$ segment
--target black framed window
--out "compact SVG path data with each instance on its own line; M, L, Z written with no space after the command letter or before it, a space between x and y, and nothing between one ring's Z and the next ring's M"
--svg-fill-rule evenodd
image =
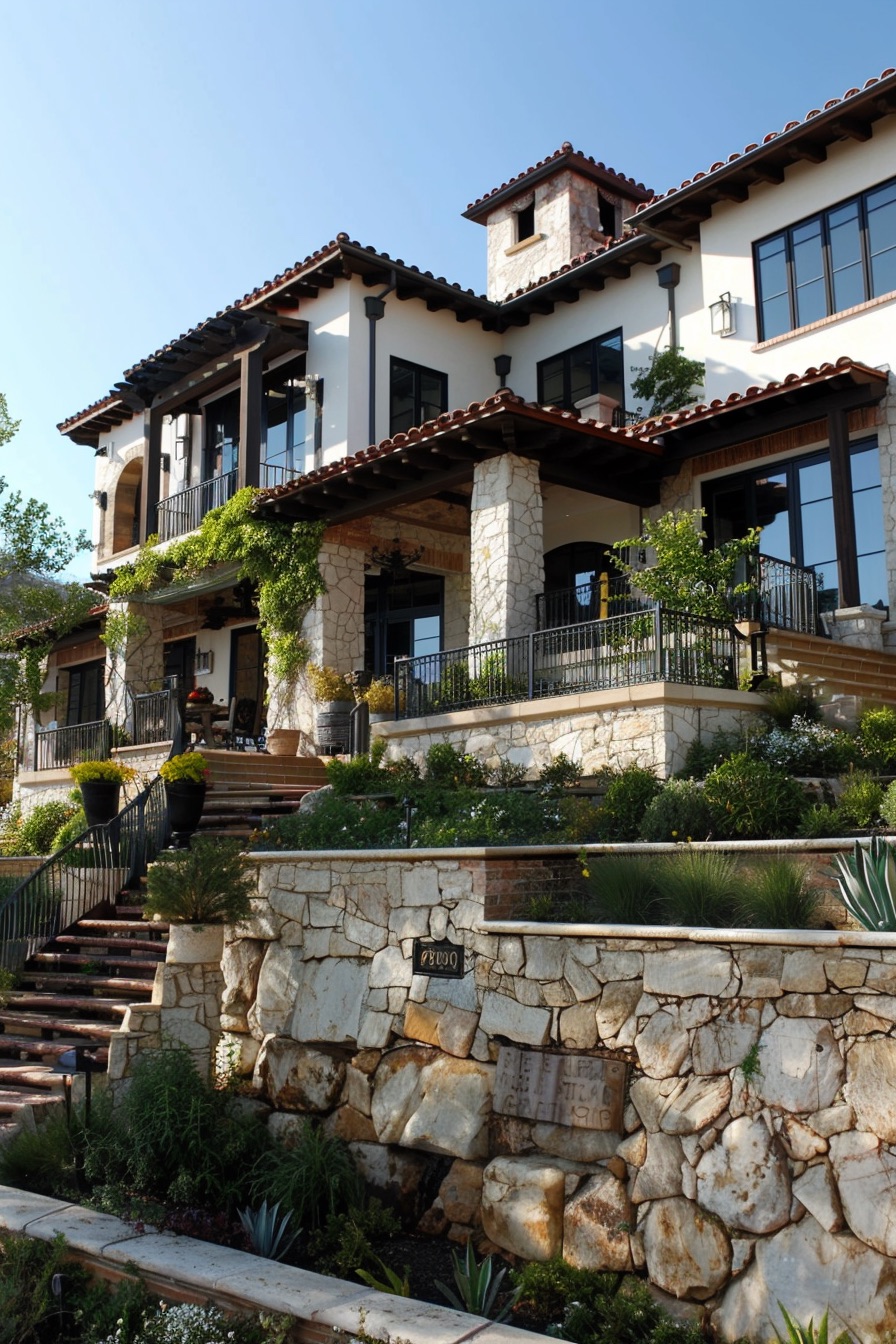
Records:
M205 434L202 470L202 479L207 480L225 475L236 469L238 464L240 399L239 389L234 391L208 404L205 408Z
M592 339L546 360L540 361L537 366L538 384L538 399L541 404L573 409L577 401L599 392L614 399L624 408L625 400L622 328Z
M707 532L711 545L744 535L751 526L762 528L759 544L760 553L815 570L819 580L820 607L829 611L841 604L838 583L838 564L830 454L828 450L730 476L704 484L703 502L707 512ZM849 456L860 602L874 606L888 606L888 596L879 454L876 439L850 444Z
M517 228L517 241L522 241L535 235L535 204L534 199L527 205L516 212Z
M390 363L390 435L395 434L423 424L447 410L448 382L447 375L392 356Z
M896 291L896 180L892 180L798 223L753 245L760 339L770 339L876 297Z
M103 719L105 714L105 664L103 660L72 667L68 674L68 690L65 721L66 726L97 722Z
M299 472L303 471L306 431L306 399L302 369L299 363L290 363L264 375L263 382L262 457L262 486L272 487L282 484L294 477L297 465Z
M368 576L365 583L365 668L378 676L391 675L396 658L422 656L439 652L442 647L444 616L444 580L441 576L410 572L403 575Z

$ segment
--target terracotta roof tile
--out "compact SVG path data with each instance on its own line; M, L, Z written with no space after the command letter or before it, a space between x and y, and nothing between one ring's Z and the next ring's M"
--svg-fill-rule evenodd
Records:
M887 68L877 77L873 77L866 81L862 89L850 88L839 98L832 98L825 103L823 109L816 108L809 111L802 120L791 120L779 131L773 131L766 134L761 141L747 144L742 151L730 153L727 160L714 162L708 170L699 172L663 193L655 195L648 201L638 205L634 214L636 214L670 197L757 149L762 145L768 145L780 136L810 122L824 111L829 111L863 91L896 74L896 68Z
M60 432L64 433L82 419L95 414L99 411L107 409L121 401L117 394L110 393L58 424L57 428Z
M518 184L522 185L532 174L547 167L558 160L574 156L593 166L602 173L617 180L621 184L633 187L640 193L648 190L644 185L633 178L622 174L589 156L576 152L570 141L566 141L551 154L487 192L468 205L467 211L473 211L490 200Z
M721 412L750 403L755 403L777 395L784 389L824 382L845 372L855 370L886 380L887 374L843 355L833 363L827 362L808 368L803 374L791 373L778 380L774 380L763 386L755 385L748 387L743 393L733 392L723 399L718 397L708 404L702 403L655 417L648 417L636 426L640 435L652 438L711 417Z

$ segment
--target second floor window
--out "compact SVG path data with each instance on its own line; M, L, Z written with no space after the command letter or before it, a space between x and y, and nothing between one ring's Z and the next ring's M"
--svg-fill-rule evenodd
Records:
M448 381L446 374L436 371L393 357L390 364L390 435L406 431L436 417L447 409Z
M264 406L263 411L262 486L273 487L286 483L298 472L304 471L304 460L306 429L306 396L299 368L292 364L277 369L265 375L263 387Z
M202 468L202 479L207 480L226 475L237 468L238 460L240 399L239 389L234 391L208 404L205 408L205 443Z
M622 330L618 329L592 339L538 364L538 401L544 405L551 405L570 410L581 400L598 392L615 399L624 408L625 392L624 383Z
M801 222L755 244L754 253L760 340L767 340L896 290L896 181L891 181Z

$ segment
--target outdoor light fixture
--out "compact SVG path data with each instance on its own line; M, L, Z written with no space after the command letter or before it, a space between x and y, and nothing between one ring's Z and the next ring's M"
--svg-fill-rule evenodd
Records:
M494 359L495 372L500 380L500 389L506 388L506 381L510 372L512 357L506 354L498 354Z
M423 556L424 547L420 546L407 550L403 549L399 538L395 536L392 540L392 548L388 550L373 547L370 552L369 563L378 567L395 577L401 576Z
M730 336L736 333L735 305L732 300L730 292L725 292L720 295L719 299L709 305L710 309L712 334L722 337Z
M85 1120L89 1125L91 1101L91 1083L92 1073L101 1070L103 1066L98 1063L94 1047L82 1046L74 1046L60 1054L52 1071L63 1075L66 1108L69 1119L71 1115L72 1089L74 1075L82 1075L85 1079Z

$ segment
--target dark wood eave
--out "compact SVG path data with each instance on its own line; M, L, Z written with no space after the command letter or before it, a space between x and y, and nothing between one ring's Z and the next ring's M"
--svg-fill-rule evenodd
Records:
M689 418L665 426L661 421L647 422L641 431L654 437L664 448L663 475L675 475L684 460L839 414L879 404L887 393L888 374L843 360L842 366L831 366L793 381L770 386L727 403L699 409Z
M475 464L508 451L538 462L541 480L645 507L658 502L662 452L660 446L630 433L576 418L573 414L534 406L506 391L466 411L451 412L438 420L262 495L257 506L267 514L280 518L345 522L403 504L415 503L472 483Z
M782 183L789 168L801 162L820 163L826 159L828 146L842 139L870 140L875 122L896 111L896 73L892 73L829 106L787 130L766 138L764 142L705 173L638 210L629 222L648 233L655 229L664 240L684 242L698 237L701 223L710 218L716 204L747 201L752 186Z

